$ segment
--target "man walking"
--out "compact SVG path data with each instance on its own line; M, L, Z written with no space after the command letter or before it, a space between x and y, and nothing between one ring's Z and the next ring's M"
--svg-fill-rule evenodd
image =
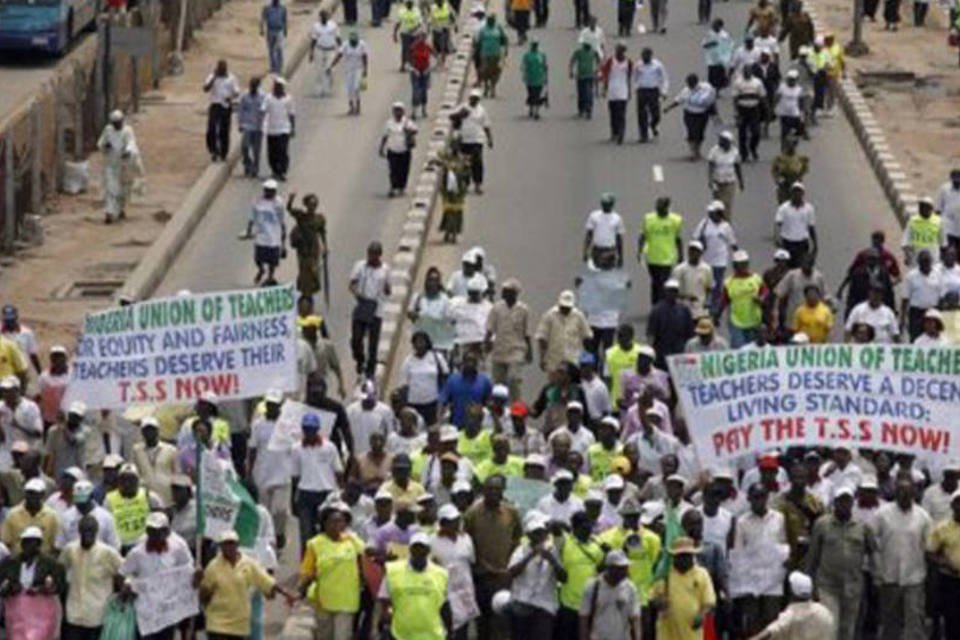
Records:
M281 0L271 0L271 2L263 8L260 23L260 35L265 36L271 74L278 75L283 73L283 50L284 42L287 36L287 9L281 4Z
M245 236L240 239L254 239L254 259L257 270L254 280L255 284L271 285L276 283L274 275L280 259L285 256L286 230L284 220L284 208L282 199L277 195L278 185L274 179L268 179L263 184L263 194L253 205ZM264 281L264 271L266 267L266 278Z
M725 130L719 134L718 144L711 148L707 155L708 167L708 185L714 199L724 204L724 209L728 218L732 218L734 199L738 185L741 192L744 188L740 153L733 143L733 134Z
M471 178L477 194L483 194L482 186L484 178L483 151L484 142L489 148L493 149L493 139L490 121L486 111L480 101L483 94L479 89L473 89L470 93L467 104L459 110L462 118L461 133L461 149L470 158Z
M415 6L413 0L407 0L398 8L397 19L393 32L393 40L400 43L401 55L400 71L404 72L409 61L410 48L413 42L415 34L424 28L424 22L419 7Z
M497 384L506 384L510 390L510 397L515 400L521 397L522 376L520 374L521 367L532 362L533 358L532 342L529 333L529 307L519 299L521 285L518 279L508 278L503 284L501 292L502 300L494 304L487 317L486 332L486 350L490 355L493 381Z
M768 290L761 276L750 270L749 257L746 251L738 250L732 256L734 272L724 283L720 308L718 317L726 307L730 308L729 322L730 336L730 346L736 349L754 341L759 333L763 322L763 302L768 294Z
M207 148L213 162L225 160L229 149L229 134L232 103L240 94L239 88L235 77L228 72L227 62L221 59L217 62L214 72L208 76L203 86L204 92L211 94L208 112L206 139Z
M663 196L656 199L655 211L645 214L638 242L638 260L642 260L644 252L651 281L651 306L656 304L662 297L664 284L670 276L672 269L678 262L682 254L683 230L683 220L680 214L670 211L670 197Z
M758 149L763 119L763 105L766 98L766 91L763 81L754 75L755 65L745 65L740 72L740 76L734 82L734 103L738 133L738 145L744 160L748 160L752 157L754 161L758 161Z
M790 199L780 205L777 210L775 216L777 245L787 250L790 254L790 268L798 268L806 255L817 256L818 245L815 224L815 210L812 204L805 200L805 186L799 182L795 182L790 189Z
M666 24L668 13L668 0L651 0L649 6L650 10L651 28L650 26L651 33L657 33L666 34Z
M578 118L591 119L594 99L594 86L600 61L598 54L589 42L584 42L576 49L571 58L569 66L569 75L576 83Z
M548 68L546 56L540 49L538 41L534 40L530 43L529 49L524 55L521 62L522 78L527 91L527 98L528 114L532 119L539 120L541 107L547 100L545 93L548 76Z
M352 315L351 334L351 347L356 366L357 375L373 379L376 370L377 352L382 322L382 305L391 294L388 270L382 259L383 250L380 242L373 242L368 246L366 259L356 262L351 272L349 288L356 302ZM364 343L367 339L366 350Z
M274 80L272 93L265 98L262 107L264 118L263 127L267 137L267 156L271 171L274 180L285 181L289 166L289 140L295 136L295 118L292 98L286 92L286 80L277 76Z
M427 118L427 103L431 72L434 66L435 51L427 41L426 32L418 31L410 48L410 75L412 92L411 103L411 119L416 119L418 107L420 109L422 117Z
M241 147L245 177L254 178L258 177L263 134L263 110L264 96L260 91L260 78L255 76L250 79L248 92L240 98L237 108L237 116L238 126L241 136Z
M115 110L110 113L109 122L104 128L96 145L104 155L103 165L104 169L103 187L105 199L105 223L110 224L116 219L122 219L126 217L125 207L131 195L134 179L144 173L135 136L132 127L125 125L123 111Z
M601 73L603 80L603 93L607 96L611 134L611 140L619 144L623 143L626 125L626 108L630 93L630 85L633 63L626 55L626 45L618 43L613 56L607 59L603 66Z
M312 26L310 38L309 61L317 63L316 76L316 96L324 97L332 94L332 67L331 60L342 44L338 25L335 21L331 20L326 10L320 10L318 21ZM319 50L319 56L314 55Z
M660 101L667 95L669 88L669 79L666 69L659 59L654 58L652 49L646 46L641 52L641 59L634 64L632 75L632 86L636 89L639 136L639 143L645 143L649 140L648 131L652 131L653 137L658 137L658 127L660 120Z
M331 71L342 59L344 63L344 73L345 87L348 99L348 115L359 115L361 94L364 82L368 74L369 59L367 46L365 41L360 40L359 35L355 30L349 34L347 42L342 45L330 65Z

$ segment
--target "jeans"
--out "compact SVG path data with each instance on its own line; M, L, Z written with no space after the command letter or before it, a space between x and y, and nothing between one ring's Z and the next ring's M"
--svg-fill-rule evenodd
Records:
M422 72L414 70L410 72L410 76L412 92L411 104L413 108L426 106L428 98L428 91L430 83L430 72Z
M229 150L231 107L219 104L209 104L206 137L206 146L210 155L220 159L225 159Z
M464 153L470 158L471 179L475 186L480 186L483 184L484 176L483 147L483 143L462 143L461 147Z
M283 68L283 54L284 34L279 31L269 31L266 36L266 42L269 60L270 72L276 74L282 74Z
M296 510L299 523L300 551L302 556L305 550L306 544L317 532L319 524L319 516L318 509L327 498L329 491L312 491L298 490L296 498Z
M740 328L735 326L729 322L730 348L737 349L747 344L755 341L759 331L759 327L747 328ZM760 629L764 628L761 625Z
M263 135L262 131L243 131L241 145L245 176L250 177L257 177L259 173L259 168Z
M592 116L592 112L594 96L594 78L590 77L586 78L577 78L577 93L578 115L588 118Z
M401 191L405 190L407 185L411 160L411 152L408 151L400 153L387 151L390 185L391 190L397 190Z
M648 131L651 127L656 135L658 125L660 121L660 90L657 88L641 88L636 90L639 134L640 139L644 141L648 139Z
M289 157L288 148L290 135L288 134L267 135L267 158L272 174L279 179L285 179L289 168Z
M350 340L351 350L356 366L357 373L373 378L376 369L378 348L382 324L382 319L378 317L366 321L353 318L351 326L351 335ZM365 337L367 341L366 349L364 349L364 341Z
M618 143L622 143L625 135L626 115L627 100L608 100L608 107L610 120L611 138Z

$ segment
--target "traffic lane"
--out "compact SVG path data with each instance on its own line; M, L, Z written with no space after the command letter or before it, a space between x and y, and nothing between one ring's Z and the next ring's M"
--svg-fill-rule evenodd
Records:
M349 342L351 299L346 285L353 262L364 257L367 244L374 239L384 241L386 256L392 255L417 177L425 144L416 147L407 198L387 198L388 183L386 161L376 154L391 103L398 99L409 103L409 78L397 71L397 50L386 29L360 29L371 50L368 90L362 96L362 114L358 117L348 116L341 67L335 71L335 96L322 99L311 97L317 69L306 62L291 82L297 114L297 135L291 142L291 168L287 183L281 185L281 197L296 191L299 199L308 192L316 193L327 219L331 292L331 308L317 307L327 320L346 371L350 371ZM261 191L260 182L234 175L215 202L159 288L158 294L171 294L180 289L205 290L251 287L254 272L252 243L236 239L245 228L251 204ZM290 281L296 278L296 256L291 250L277 272L278 281ZM260 174L268 173L264 151ZM441 77L434 77L434 87L440 86ZM349 374L345 383L350 384L354 378ZM293 221L287 217L288 233Z
M685 133L679 109L665 115L658 140L642 145L633 142L637 136L635 102L629 102L627 144L611 145L605 100L597 99L592 121L577 120L573 83L566 76L568 59L576 44L576 32L566 27L572 20L572 10L562 2L551 17L551 28L532 32L549 59L550 107L539 122L526 118L525 93L517 69L522 51L514 46L496 99L484 102L493 122L495 148L486 152L488 175L484 196L469 196L463 237L456 248L438 245L434 233L424 264L437 264L449 270L457 268L460 252L474 245L483 245L501 277L518 276L524 285L523 298L530 306L535 320L554 303L560 290L571 286L579 269L585 219L603 191L614 192L627 229L626 267L634 282L626 316L643 336L649 308L649 280L644 267L637 260L636 243L640 222L658 195L671 195L674 209L684 214L688 239L710 198L706 177L706 163L686 161ZM838 285L854 252L866 245L871 230L884 229L893 246L899 237L899 226L845 118L824 119L800 150L811 157L811 170L806 181L811 199L817 207L820 248L818 262L832 290ZM772 139L761 144L760 162L743 164L746 191L737 193L733 220L742 246L754 256L754 269L763 270L772 263L775 199L769 163L778 152L778 128L772 126ZM627 40L630 55L636 57L643 46L652 46L671 74L671 96L679 90L687 71L703 72L699 43L703 30L695 22L695 8L680 5L671 14L669 36L635 35ZM741 33L749 4L720 4L716 13L727 20L731 33ZM600 22L608 34L616 28L613 9L597 5ZM721 112L729 127L733 122L728 96L721 100ZM543 381L542 375L531 376L525 392L532 395ZM705 151L715 140L720 129L710 126Z
M46 84L50 82L71 64L85 57L92 57L96 42L96 35L86 31L78 35L62 57L31 51L0 51L0 86L4 87L0 94L0 120L35 94Z

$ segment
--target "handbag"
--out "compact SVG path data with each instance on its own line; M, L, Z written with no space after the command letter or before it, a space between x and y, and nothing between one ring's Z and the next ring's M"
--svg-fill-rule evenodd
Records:
M357 295L356 298L356 304L351 315L353 320L362 323L369 323L375 321L379 303L377 300ZM363 291L365 288L365 283L367 276L367 271L365 267L357 287L357 291Z
M112 596L107 602L100 634L100 640L136 640L136 615L134 605L120 600L117 596Z
M414 149L416 146L416 129L412 128L409 124L405 122L404 129L405 140L407 149L410 150Z

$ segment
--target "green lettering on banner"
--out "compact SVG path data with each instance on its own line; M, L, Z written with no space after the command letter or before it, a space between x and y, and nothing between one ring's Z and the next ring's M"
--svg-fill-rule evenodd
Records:
M286 287L235 293L228 296L229 305L231 310L231 317L236 320L265 315L271 315L291 311L295 305L292 287Z
M852 349L847 345L835 345L830 344L801 347L791 347L786 349L786 365L791 368L839 368L848 369L853 366L853 358Z
M132 307L122 307L94 314L88 314L85 319L84 328L84 334L88 336L93 335L99 335L124 332L129 331L134 329L134 316Z
M777 350L773 349L752 349L745 350L714 352L708 352L700 355L701 378L708 379L725 376L733 376L760 370L780 368Z
M183 297L156 301L147 301L137 306L138 327L142 330L155 329L161 329L171 326L182 326L196 323L197 319L196 299Z
M895 371L907 373L917 373L955 376L960 375L960 349L954 348L934 348L918 349L914 347L891 347Z

